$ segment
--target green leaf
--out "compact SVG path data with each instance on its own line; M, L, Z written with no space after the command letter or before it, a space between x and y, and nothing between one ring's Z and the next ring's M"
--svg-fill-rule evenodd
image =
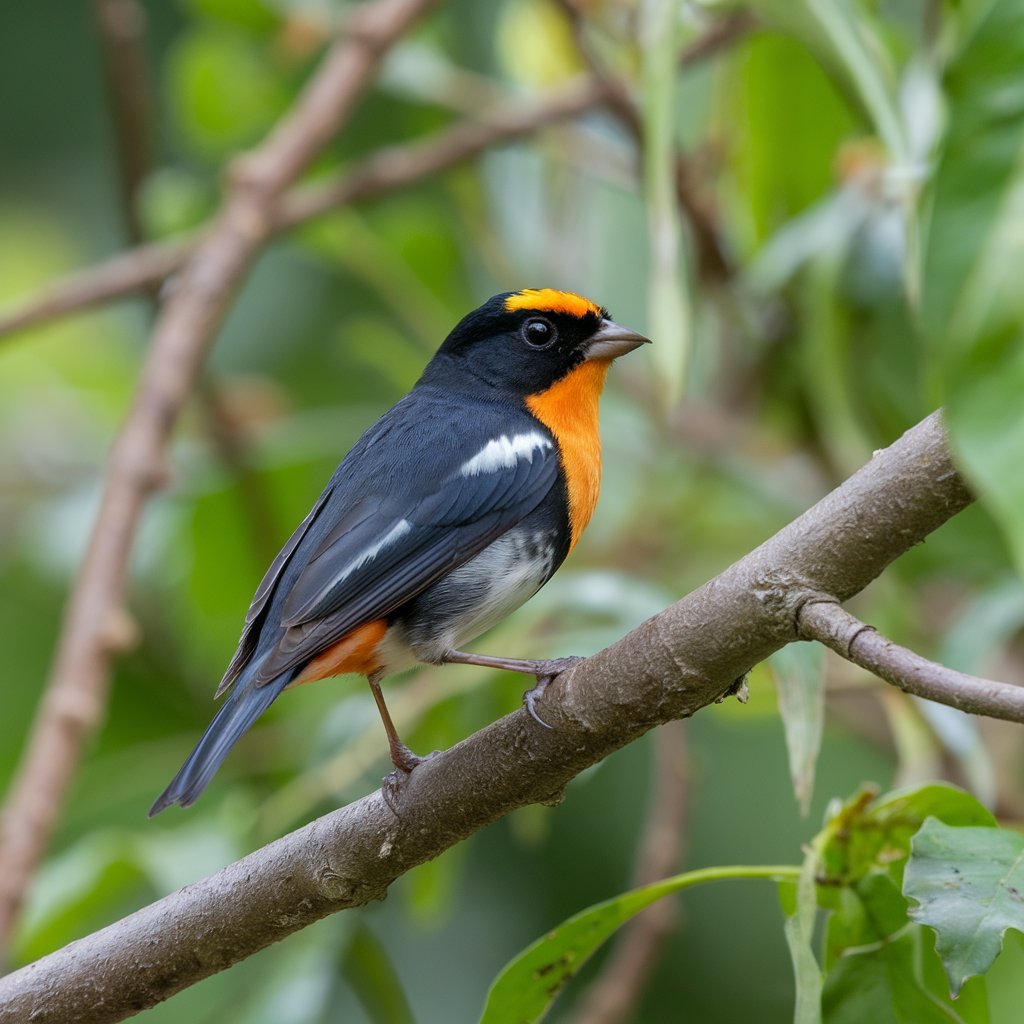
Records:
M664 896L707 882L739 878L794 879L800 870L790 866L731 866L696 870L633 890L593 906L572 917L530 946L506 965L491 986L479 1024L529 1024L542 1020L556 997L600 946L620 927L645 908Z
M1010 928L1024 932L1024 835L993 827L951 827L935 819L929 819L913 839L912 853L904 878L904 894L919 904L910 910L911 919L934 928L937 936L936 949L946 969L952 994L957 995L968 978L986 972L1001 950L1004 932Z
M796 994L793 1024L821 1024L822 972L813 950L814 927L818 908L815 882L820 856L820 842L815 842L809 848L797 882L784 882L779 885L780 900L786 917L784 931L793 964Z
M902 1017L883 1017L887 1020L916 1021L911 1011L921 998L924 985L933 1000L947 1001L945 986L920 981L904 984L897 976L903 962L901 951L886 948L906 933L910 925L905 898L901 891L902 876L912 836L930 814L960 824L992 824L992 815L971 795L948 785L927 785L873 801L867 790L852 798L829 822L825 829L818 902L830 909L824 943L825 988L822 1003L826 1021L845 1020L846 997L841 994L853 989L869 991L892 1008L906 1008ZM985 1018L964 1017L972 1021Z
M1017 0L994 0L949 68L945 83L950 112L947 137L935 179L932 214L925 253L923 328L932 355L938 395L946 400L951 438L960 463L1009 539L1019 570L1024 571L1024 475L1019 472L1024 443L1024 425L1019 414L1024 375L1024 293L1020 290L1018 269L1024 256L1024 241L1018 228L1024 209L1024 81L1018 72L1024 63L1024 5Z
M1024 393L1024 346L1015 334L991 360L974 361L964 370L950 395L947 417L954 449L972 482L978 486L981 497L1006 534L1019 571L1024 572L1024 476L1020 469L1024 456L1024 419L1021 415L1021 397Z
M939 965L931 950L931 937L920 929L911 929L885 941L843 957L829 974L825 984L822 1005L825 1024L921 1024L987 1024L989 1019L987 995L984 986L979 983L969 986L955 1004L949 999Z
M833 162L838 147L857 128L849 108L817 61L800 42L788 37L757 33L738 50L735 95L731 96L729 114L743 127L735 139L730 163L738 177L739 200L747 206L753 243L769 243L751 271L757 284L767 290L774 289L813 255L834 244L842 247L864 215L849 202L833 201L814 218L808 212L834 188ZM807 211L806 221L793 219ZM779 145L780 136L788 139L785 147Z
M972 348L1002 289L1005 298L1019 297L1012 265L1006 266L1005 257L1022 244L1005 217L1015 200L1024 143L1024 82L1018 72L1024 59L1024 5L1017 0L995 0L949 67L944 84L949 110L947 135L935 177L933 211L929 225L925 261L924 321L930 343L942 345L947 359Z
M288 89L264 49L243 34L212 24L204 28L193 30L178 42L168 61L169 86L179 129L186 142L204 156L221 157L258 141L288 105Z
M830 824L830 837L824 848L822 867L829 886L850 885L874 871L887 871L899 883L913 836L928 817L934 817L953 825L995 825L995 818L972 794L946 784L932 784L909 790L898 791L874 800L870 791L865 790L850 799L835 816Z
M778 696L779 709L784 725L791 777L802 814L807 815L813 788L816 763L820 749L824 719L824 649L820 644L794 643L782 648L768 659Z
M342 967L342 973L357 995L370 1020L375 1024L414 1024L414 1018L400 981L384 947L368 928L361 921L346 950Z
M680 242L680 226L676 183L677 161L674 102L675 98L678 45L678 0L647 0L645 6L643 88L644 151L643 156L645 194L651 259L648 292L649 331L656 344L652 346L651 357L658 372L656 377L664 409L671 409L683 394L692 337L692 317Z
M844 957L889 940L908 924L907 903L898 885L889 874L879 870L871 873L840 890L838 899L828 901L833 904L825 935L825 966L830 973Z
M884 49L874 36L872 23L860 10L855 18L850 4L841 0L751 0L750 7L771 25L791 34L806 44L854 95L895 162L904 163L909 155L906 131L895 100L895 75L882 57Z

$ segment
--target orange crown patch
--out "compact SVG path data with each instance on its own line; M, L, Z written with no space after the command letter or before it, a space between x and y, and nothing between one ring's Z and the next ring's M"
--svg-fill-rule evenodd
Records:
M575 293L548 288L540 289L527 288L509 296L504 302L506 312L522 310L557 313L565 313L581 318L589 314L602 318L605 314L603 309L588 299Z

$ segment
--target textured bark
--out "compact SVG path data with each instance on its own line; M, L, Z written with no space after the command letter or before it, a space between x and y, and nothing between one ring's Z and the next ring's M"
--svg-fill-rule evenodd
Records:
M829 599L808 601L800 611L799 626L802 637L821 642L849 661L862 667L907 693L954 707L965 712L1017 722L1024 722L1024 687L974 676L938 664L894 643Z
M245 957L328 914L381 898L395 879L521 805L557 800L569 779L662 721L688 716L727 695L745 673L781 646L800 638L797 625L802 605L826 596L842 601L857 593L895 559L967 505L972 500L952 463L939 415L934 413L794 522L725 572L552 683L541 702L541 716L554 727L542 729L521 709L418 767L397 797L395 814L378 791L319 819L230 866L0 980L0 1022L102 1023L120 1020Z

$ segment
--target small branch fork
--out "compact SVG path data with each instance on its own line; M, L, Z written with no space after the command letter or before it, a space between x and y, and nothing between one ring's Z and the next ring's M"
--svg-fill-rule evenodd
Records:
M0 980L0 1024L31 1020L36 1024L106 1024L124 1019L331 913L382 898L393 880L518 807L556 799L571 778L660 723L687 717L729 693L736 680L779 648L802 637L795 623L816 622L816 604L806 605L809 594L846 602L896 559L969 504L971 497L953 464L939 413L924 420L795 521L711 581L635 629L623 639L559 676L542 699L541 713L552 729L540 728L522 708L416 767L401 790L397 815L378 791L319 819L215 873ZM856 624L860 637L836 640L859 655L870 636Z
M819 641L841 656L909 694L953 707L965 712L1020 723L1024 722L1024 687L965 674L924 658L894 643L826 597L812 598L802 605L798 614L798 628L802 639Z
M85 741L93 732L105 706L111 657L123 642L126 614L122 608L130 550L147 496L163 482L166 447L177 415L190 395L205 356L245 274L269 236L279 198L344 123L387 50L431 5L431 0L375 0L358 8L349 20L346 33L329 50L288 116L280 121L264 144L233 167L233 180L222 210L189 257L178 285L158 315L136 397L112 451L103 496L82 566L69 602L53 669L25 752L0 819L0 964L16 921L26 889L46 849Z

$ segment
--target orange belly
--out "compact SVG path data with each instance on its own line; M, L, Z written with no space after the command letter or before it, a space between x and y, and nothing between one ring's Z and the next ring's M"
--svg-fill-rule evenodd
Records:
M388 622L382 619L367 623L351 631L329 648L311 660L290 686L343 674L354 673L368 675L381 667L376 657L376 648L388 629Z

